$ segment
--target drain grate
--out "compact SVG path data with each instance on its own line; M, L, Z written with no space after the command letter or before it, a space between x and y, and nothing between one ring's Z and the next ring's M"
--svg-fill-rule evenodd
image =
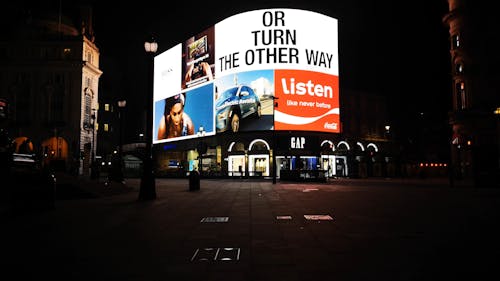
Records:
M333 220L333 218L329 215L304 215L304 218L308 220Z
M216 253L218 250L218 248L197 248L191 259L191 261L195 261L195 260L199 261L203 261L214 260L215 255L216 257Z
M239 260L240 256L240 248L220 248L215 258L215 260L227 261L238 260Z
M230 217L205 217L203 218L202 218L200 222L218 222L216 223L223 222L228 222L229 218Z
M235 261L239 260L240 256L241 250L240 248L228 247L218 248L214 248L208 247L210 248L198 248L195 252L191 258L191 261Z

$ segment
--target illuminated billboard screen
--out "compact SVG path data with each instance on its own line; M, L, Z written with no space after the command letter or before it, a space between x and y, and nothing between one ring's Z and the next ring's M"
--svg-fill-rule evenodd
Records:
M155 57L153 143L157 143L217 134L224 132L237 132L267 130L298 130L340 133L338 47L338 31L337 20L319 13L295 9L264 9L237 14L224 20Z

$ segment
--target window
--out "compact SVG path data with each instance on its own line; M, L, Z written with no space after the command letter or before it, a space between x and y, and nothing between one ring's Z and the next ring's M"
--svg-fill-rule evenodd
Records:
M71 54L71 48L64 48L63 51L63 58L70 58Z
M15 119L17 123L21 126L27 126L31 123L30 115L32 104L32 99L30 94L29 81L28 77L22 73L18 73L16 84L11 87L11 90L15 97L14 107Z
M456 99L457 107L455 107L459 110L462 110L466 108L466 98L465 83L463 82L458 82L456 85Z
M89 50L87 53L87 62L92 64L92 54Z
M6 119L8 116L8 104L6 100L2 99L0 99L0 119Z
M63 113L64 97L64 93L63 86L60 84L55 84L54 89L51 93L51 114L49 118L54 122L63 122Z
M458 63L457 65L456 63L455 70L457 74L462 74L463 72L463 65L462 63Z
M91 123L91 104L92 98L90 94L89 93L90 91L87 87L85 90L85 94L84 117L84 128L89 128Z
M456 34L452 36L452 39L453 49L459 48L460 46L460 36L457 34Z
M104 125L103 123L103 128L105 132L108 132L109 130L109 124L105 123Z

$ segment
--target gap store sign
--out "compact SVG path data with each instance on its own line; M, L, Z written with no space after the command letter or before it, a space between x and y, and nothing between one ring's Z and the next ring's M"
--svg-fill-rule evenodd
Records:
M295 130L340 133L338 42L338 24L336 19L314 12L296 9L265 9L246 12L229 17L155 57L154 92L154 123L153 142L158 143L217 134L227 131L231 133L266 130ZM175 123L175 116L182 116L182 121Z

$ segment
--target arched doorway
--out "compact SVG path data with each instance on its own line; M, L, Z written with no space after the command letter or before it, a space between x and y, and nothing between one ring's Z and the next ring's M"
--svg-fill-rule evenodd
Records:
M23 137L18 137L13 140L14 149L14 153L25 154L33 154L34 152L34 146L31 140L27 137Z
M246 168L245 153L245 145L241 142L233 142L229 145L228 150L229 155L228 158L228 176L237 176L241 177L244 176Z
M248 164L249 176L255 176L259 177L264 176L270 176L270 163L269 165L270 156L269 154L270 148L269 144L263 139L255 139L250 143L249 147Z
M43 160L43 165L51 165L55 169L61 170L65 170L66 166L66 162L68 158L68 143L64 138L60 137L52 137L47 139L42 142Z

